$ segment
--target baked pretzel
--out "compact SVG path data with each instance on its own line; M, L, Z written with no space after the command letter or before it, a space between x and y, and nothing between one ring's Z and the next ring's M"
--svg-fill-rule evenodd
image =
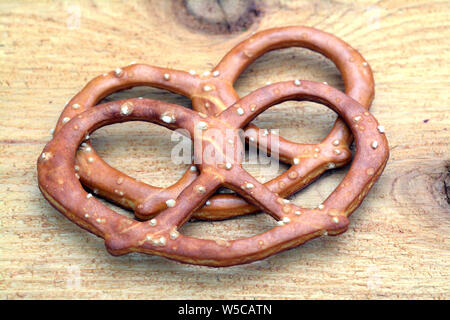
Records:
M217 115L240 99L232 86L240 74L255 60L268 51L289 47L304 47L321 53L333 61L342 73L347 94L368 109L373 98L374 92L373 76L369 65L359 53L343 41L332 35L309 27L285 27L266 30L256 34L234 47L212 71L196 76L194 71L186 72L140 64L133 64L102 75L89 82L67 105L59 119L55 130L55 134L71 119L94 106L103 98L116 91L142 85L160 88L189 97L193 104L193 109L206 115ZM87 135L81 151L77 153L76 166L82 183L100 195L135 211L136 216L142 219L149 219L156 213L166 208L166 201L179 195L197 176L195 168L191 167L177 183L165 189L154 187L135 180L110 166L99 157L90 144ZM297 144L279 137L279 159L292 165L290 169L265 184L269 189L282 197L286 197L303 188L326 170L341 166L350 161L351 155L348 147L352 140L352 136L342 120L338 119L328 136L317 145ZM254 212L259 209L236 195L220 194L211 198L204 207L200 208L193 217L203 219L220 219ZM246 128L246 135L250 143L257 145L265 150L270 150L270 143L273 133L264 130L261 136L256 126L249 124ZM332 152L339 145L340 154ZM292 178L298 171L298 178Z
M273 84L254 91L216 116L207 116L180 106L147 99L132 99L107 103L91 108L70 120L45 147L38 160L38 174L39 186L46 199L57 209L80 226L105 239L107 250L114 255L136 252L158 255L182 262L210 266L227 266L251 262L301 244L310 239L326 234L335 235L346 231L349 222L348 217L360 204L385 167L389 152L387 140L376 120L363 106L340 91L321 83L306 81L290 81ZM193 137L200 137L194 143L194 151L198 140L202 150L209 149L223 156L223 163L205 159L203 152L193 151L199 174L177 197L166 201L168 207L151 220L140 222L114 212L84 190L74 169L76 150L88 134L105 125L133 120L143 120L161 125L170 129L183 128ZM284 199L259 182L242 168L243 144L239 137L239 128L243 128L259 114L271 106L289 100L307 100L323 104L331 108L340 115L355 136L356 153L349 171L341 183L317 209L301 208ZM183 235L178 231L221 185L230 188L251 203L269 214L278 221L278 225L268 231L248 238L228 241L200 239ZM213 140L206 133L213 129L229 136L229 131L233 133L232 141ZM333 146L333 150L341 150L344 146ZM294 168L299 173L298 178L302 175L301 168Z

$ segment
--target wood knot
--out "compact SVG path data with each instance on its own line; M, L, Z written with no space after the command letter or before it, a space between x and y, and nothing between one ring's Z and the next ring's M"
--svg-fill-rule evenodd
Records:
M260 2L241 0L175 0L173 3L173 11L179 22L196 31L214 34L226 34L238 32L245 32L251 25L257 21L257 18L261 16L262 12Z
M450 164L446 166L446 173L444 173L444 177L443 181L444 183L444 187L446 199L448 204L450 204Z

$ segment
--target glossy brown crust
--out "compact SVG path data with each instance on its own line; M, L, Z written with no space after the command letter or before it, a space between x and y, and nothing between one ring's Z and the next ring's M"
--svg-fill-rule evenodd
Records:
M370 67L360 54L343 41L330 34L309 27L286 27L267 30L256 34L234 47L208 75L193 75L187 72L135 64L108 73L91 80L67 105L60 117L55 132L59 131L67 121L79 114L95 106L100 100L113 92L137 86L146 85L168 90L188 97L192 100L194 110L209 115L216 115L237 101L239 97L233 88L233 84L240 74L255 60L268 51L289 47L305 47L323 54L333 61L341 72L344 80L347 94L368 109L373 98L374 92L373 76ZM177 197L197 176L197 172L188 170L177 183L165 189L154 187L138 181L111 167L97 155L87 139L83 148L77 154L76 163L81 181L97 193L126 207L133 209L139 218L148 219L167 207L165 203L168 199ZM350 132L339 118L330 133L322 142L316 145L308 145L291 142L280 137L279 156L282 161L292 164L291 168L278 177L266 183L268 188L282 197L286 197L303 188L326 170L346 164L351 156L348 146L352 139ZM211 198L207 205L200 208L192 217L200 219L220 219L254 212L259 209L238 196L218 194ZM253 143L266 150L273 133L262 134L256 126L250 124L246 128L247 139L252 137ZM339 155L334 153L330 143L337 140L341 151ZM301 179L291 179L295 172L299 172ZM298 163L294 165L294 159L298 159ZM89 158L94 161L88 165Z
M304 81L300 84L291 81L278 83L256 90L216 116L205 117L194 111L178 106L146 99L132 99L107 103L88 110L70 120L45 147L38 160L38 180L41 191L52 205L74 222L104 239L109 252L115 255L137 252L159 255L182 262L212 266L227 266L246 263L261 259L286 249L291 248L326 233L333 235L344 232L349 224L348 217L360 204L385 167L389 152L386 138L377 121L365 108L342 92L320 83ZM194 137L194 131L202 133L200 143L225 156L225 164L205 161L198 165L199 175L181 193L178 198L170 200L170 207L160 212L154 219L144 222L139 222L112 211L85 191L76 176L75 165L76 150L86 135L105 125L134 120L141 120L159 124L171 129L184 128ZM287 100L306 100L321 103L328 106L338 113L347 124L355 137L356 153L348 174L324 202L316 209L301 208L280 197L247 173L241 166L243 145L238 136L238 129L244 127L259 114L271 106ZM192 215L221 185L231 188L244 198L279 221L279 225L268 231L248 238L228 241L199 239L182 235L177 231ZM230 152L226 143L220 144L205 134L212 129L222 131L231 130L237 135ZM168 113L174 118L171 124L161 120ZM202 155L195 153L196 163ZM237 112L238 108L245 112Z

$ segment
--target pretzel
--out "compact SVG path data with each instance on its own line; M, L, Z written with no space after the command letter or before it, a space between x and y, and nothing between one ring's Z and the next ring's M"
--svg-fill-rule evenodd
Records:
M347 94L368 109L373 98L374 88L372 72L368 64L359 53L343 41L330 34L312 28L302 27L286 27L267 30L256 34L234 47L212 71L198 76L193 71L187 72L138 64L133 64L102 75L89 82L66 106L58 121L55 134L71 119L83 112L92 108L103 98L116 91L138 86L145 85L163 89L186 96L192 100L194 110L209 115L218 114L236 102L239 98L233 87L235 80L252 62L265 53L272 50L294 46L305 47L323 54L333 61L342 73ZM76 166L82 183L100 195L135 211L136 216L142 219L150 219L156 213L166 208L166 200L177 197L198 175L194 167L188 170L177 183L165 189L154 187L135 180L110 166L100 158L89 143L88 136L81 150L77 153ZM337 119L329 135L317 145L297 144L279 137L279 159L293 166L280 176L266 183L267 188L285 198L306 186L326 170L344 165L352 158L348 147L352 140L350 132L341 119ZM206 205L198 210L192 217L200 219L221 219L256 212L257 208L236 195L220 194L211 198ZM248 142L270 151L271 132L260 135L256 126L248 124L246 131ZM338 155L332 152L334 146L330 142L336 143L341 151ZM299 171L300 179L291 179Z
M120 255L132 252L139 252L156 255L187 263L211 266L229 266L258 260L325 234L336 235L346 231L349 222L348 217L360 204L385 167L389 153L387 139L377 121L363 106L340 91L321 83L306 81L290 81L273 84L254 91L216 116L207 116L180 106L146 99L132 99L106 103L90 109L75 117L64 126L45 147L38 160L38 176L39 186L46 199L57 209L76 224L105 239L106 248L112 255ZM194 143L194 155L199 175L174 199L167 200L167 208L148 221L138 221L121 215L108 208L83 189L74 169L76 150L86 135L105 125L133 120L143 120L161 125L170 129L183 128L193 137L200 137ZM314 209L301 208L280 197L245 171L241 166L244 147L238 131L269 107L288 100L306 100L324 104L339 114L355 136L356 153L349 171L340 184L321 205ZM183 235L178 231L221 185L230 188L278 221L277 226L263 233L247 238L227 241L201 239ZM205 160L203 151L195 151L197 143L201 145L201 150L209 149L223 156L224 162ZM223 134L233 133L232 143L213 139L206 133L214 129ZM332 146L338 151L342 146ZM171 118L170 122L165 121L167 116Z

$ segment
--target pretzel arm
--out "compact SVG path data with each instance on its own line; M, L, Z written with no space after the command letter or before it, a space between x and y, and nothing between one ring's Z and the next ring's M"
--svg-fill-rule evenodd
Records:
M292 163L292 159L299 153L303 153L303 150L309 145L294 143L284 138L273 132L273 130L262 129L251 123L245 128L245 135L246 139L249 144L257 147L268 155L270 155L277 158L285 163Z
M221 185L224 179L222 176L215 171L203 170L198 177L179 194L178 198L168 200L168 208L158 214L154 219L156 220L167 228L181 228L187 220L191 217L192 213L206 202L209 196L211 196Z
M285 215L283 213L285 209L285 202L276 194L270 191L265 185L260 183L244 169L240 166L236 166L236 169L233 170L230 175L225 178L225 186L233 190L242 196L249 202L260 208L262 210L270 215L277 220L282 220Z
M141 214L140 203L150 196L154 197L152 212L157 212L165 208L164 199L176 197L184 187L193 181L197 174L192 171L187 171L177 183L165 189L151 186L139 181L115 169L105 162L95 151L88 138L77 154L75 167L82 183L96 193L125 207L135 210L137 216L147 219L151 216ZM133 64L102 75L93 79L69 102L61 115L56 127L56 134L68 120L93 107L103 98L114 92L136 86L149 86L164 89L179 94L190 97L199 83L199 79L186 72L149 66L142 64Z

